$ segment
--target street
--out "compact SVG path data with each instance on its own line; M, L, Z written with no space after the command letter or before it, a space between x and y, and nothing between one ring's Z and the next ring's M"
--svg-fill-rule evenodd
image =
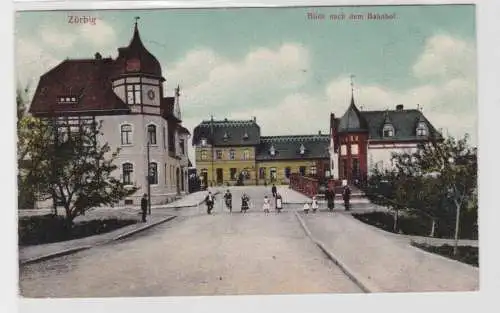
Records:
M266 294L331 293L356 293L361 291L305 234L293 212L297 205L284 208L285 212L277 215L273 210L267 216L262 209L264 194L271 198L270 187L230 187L233 194L233 214L222 208L223 191L218 196L213 215L207 215L205 206L177 209L167 209L180 217L172 221L121 241L96 247L74 254L20 267L20 283L21 295L25 297L123 297L146 296L180 296ZM250 196L251 208L247 214L240 214L240 198L244 191Z

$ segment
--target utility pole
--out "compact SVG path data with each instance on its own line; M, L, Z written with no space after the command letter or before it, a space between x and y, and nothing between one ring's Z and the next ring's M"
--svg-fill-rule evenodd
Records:
M213 121L213 115L211 115L210 129L211 137L211 164L212 178L211 180L212 184L212 188L215 183L214 167L214 140Z
M148 202L148 214L151 215L151 173L150 154L150 142L149 137L148 135L147 148L147 182Z

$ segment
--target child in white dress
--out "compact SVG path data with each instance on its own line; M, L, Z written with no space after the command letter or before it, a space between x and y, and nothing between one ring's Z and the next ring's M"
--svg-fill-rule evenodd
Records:
M309 203L305 203L303 208L305 213L308 214L310 207Z
M316 197L314 196L312 199L312 203L311 207L314 214L315 213L319 207L318 202Z
M270 207L270 202L268 197L266 196L265 195L264 200L263 207L264 211L266 214L269 213Z

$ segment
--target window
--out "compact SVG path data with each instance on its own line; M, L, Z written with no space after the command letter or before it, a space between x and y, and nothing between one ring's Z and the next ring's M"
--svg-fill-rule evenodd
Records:
M276 152L275 148L273 147L275 146L271 146L269 150L269 151L272 157L273 156L274 156Z
M137 84L133 84L135 85L127 85L127 103L130 104L140 104L141 102L141 85Z
M218 160L222 159L222 151L220 150L216 150L216 157Z
M425 124L426 123L419 123L419 124L416 131L417 132L417 136L426 136L427 134L427 128Z
M246 148L243 152L243 160L249 160L250 158L250 151L247 149Z
M202 146L206 146L207 145L207 141L204 137L204 139L201 139L201 144Z
M157 183L158 185L158 167L157 163L151 162L149 168L150 184L156 185Z
M121 126L121 144L123 145L127 145L132 144L132 126L129 124L125 124Z
M154 125L148 125L147 130L148 136L148 140L151 145L155 145L157 144L156 137L156 126Z
M304 176L305 175L306 167L304 166L300 166L299 168L299 172L301 176Z
M207 152L206 150L202 150L201 153L201 160L206 160L207 158Z
M289 178L291 173L291 169L290 167L286 167L285 170L285 177L288 178Z
M235 150L231 149L229 152L229 158L230 160L234 160L235 158Z
M163 149L166 150L166 128L164 127L162 128L163 142Z
M224 141L226 142L227 141L229 137L227 133L228 132L225 132L223 138Z
M249 138L249 137L246 131L245 132L243 136L243 139L246 140Z
M127 185L131 185L132 183L132 179L133 165L130 163L124 163L122 166L122 171L123 183Z
M166 187L167 185L167 163L165 163L164 166L164 183Z
M179 142L180 148L180 150L182 155L185 155L185 141L184 139L180 139L180 144Z
M66 103L73 104L77 103L77 97L73 96L71 97L58 97L58 102L61 103Z
M352 177L355 179L359 179L360 177L359 173L360 175L359 159L355 159L357 158L353 159L352 160Z
M299 149L300 149L300 153L302 156L305 152L305 148L303 144L302 143Z
M357 155L359 153L358 144L351 144L351 154L353 155Z
M277 178L277 172L275 167L271 167L273 168L270 168L270 176L272 181L275 181Z
M261 167L260 169L259 167L259 179L265 179L266 177L266 169L265 167Z
M310 175L315 175L317 174L317 170L315 165L314 165L310 167Z
M236 180L236 176L237 170L236 168L230 168L230 179L232 180Z
M391 125L385 125L383 129L383 137L393 137L394 135L394 127Z
M341 145L341 155L347 155L347 146L345 145Z

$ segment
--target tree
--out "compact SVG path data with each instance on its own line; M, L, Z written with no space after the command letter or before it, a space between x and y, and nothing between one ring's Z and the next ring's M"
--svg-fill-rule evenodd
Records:
M18 208L32 208L36 200L40 195L45 193L44 187L47 186L49 175L48 175L50 159L49 150L51 142L52 131L49 123L41 119L26 114L26 101L28 89L17 89L16 101L17 111L17 131L18 139L17 143L18 181Z
M413 188L413 194L417 191L425 194L428 205L424 205L424 209L434 217L443 216L449 219L446 209L452 203L455 213L455 241L454 254L457 254L458 241L460 226L460 215L464 208L471 207L477 191L477 150L469 146L467 134L461 140L449 137L444 140L438 140L432 137L430 142L421 144L415 153L403 153L394 155L394 161L399 172L413 175L421 179L421 188ZM421 177L434 177L433 181L429 179L425 180ZM444 205L437 205L438 202Z
M118 179L111 174L118 168L114 164L119 151L118 149L108 157L111 150L107 143L100 145L98 138L101 134L101 126L94 121L90 124L81 123L76 126L68 126L66 132L59 133L54 141L54 153L52 157L52 167L55 171L51 180L46 188L56 201L64 207L67 225L70 228L74 219L89 209L103 205L108 205L112 206L125 197L137 191L136 187L128 188Z

